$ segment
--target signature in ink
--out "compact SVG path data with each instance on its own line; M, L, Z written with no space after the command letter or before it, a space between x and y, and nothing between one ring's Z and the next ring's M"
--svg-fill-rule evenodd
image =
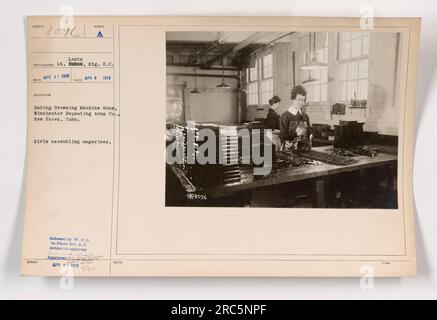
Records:
M80 35L77 31L77 27L76 26L69 28L71 27L60 28L62 27L55 27L52 25L50 25L46 33L48 37L49 36L55 36L67 38L68 37L76 38L80 37Z
M70 265L75 264L79 264L80 268L79 269L83 272L87 273L96 270L96 267L92 265L98 260L104 257L100 255L86 254L79 254L77 255L72 255L68 256L68 258L66 262L66 264Z

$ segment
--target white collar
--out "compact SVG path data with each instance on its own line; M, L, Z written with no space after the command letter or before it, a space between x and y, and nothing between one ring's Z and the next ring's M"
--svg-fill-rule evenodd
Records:
M296 116L296 114L300 111L294 107L295 106L290 106L288 110L289 112L295 116ZM301 112L302 115L302 111L299 112Z

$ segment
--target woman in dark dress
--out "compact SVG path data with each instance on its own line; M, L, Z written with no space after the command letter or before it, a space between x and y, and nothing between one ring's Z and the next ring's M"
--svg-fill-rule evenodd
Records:
M270 105L267 115L265 123L266 128L272 130L272 142L275 147L275 150L278 151L281 149L281 142L279 136L280 130L280 116L277 112L276 109L277 110L280 104L281 99L277 96L273 96L269 101L269 105Z
M280 117L278 113L275 111L278 109L281 99L277 96L273 96L269 101L269 103L270 107L269 107L265 123L266 127L266 128L274 130L279 130Z
M291 91L291 98L292 102L290 107L280 116L280 137L284 145L283 150L299 151L311 150L312 134L310 121L308 115L302 109L306 101L307 92L303 86L297 84Z

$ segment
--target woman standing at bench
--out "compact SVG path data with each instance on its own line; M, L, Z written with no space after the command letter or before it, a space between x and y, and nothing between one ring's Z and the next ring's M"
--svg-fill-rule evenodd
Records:
M291 91L291 98L292 102L290 107L280 116L280 136L283 145L283 149L287 151L305 151L311 149L311 139L312 141L311 127L309 117L302 109L302 108L306 101L307 96L307 92L303 86L297 84Z
M265 124L266 128L272 130L272 142L275 147L276 151L279 151L281 148L281 141L279 137L280 130L280 115L276 112L279 107L281 100L278 96L274 95L269 101L269 108L266 119Z

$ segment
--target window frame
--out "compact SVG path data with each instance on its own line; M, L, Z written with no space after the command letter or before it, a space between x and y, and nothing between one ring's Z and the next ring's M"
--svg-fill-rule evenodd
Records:
M260 58L259 57L259 61L261 61L261 76L258 89L259 91L259 106L262 107L268 105L269 105L269 99L273 96L274 92L273 83L273 53L271 52L264 55ZM270 76L265 76L264 71L265 73L265 58L267 57L270 56L271 63L269 64L270 70ZM270 83L270 87L268 91L263 91L263 84L265 83ZM271 97L267 99L266 103L263 103L263 95L266 94Z
M269 92L273 97L274 91L274 57L272 51L269 51L257 57L256 56L255 68L257 68L256 75L256 80L251 79L251 74L253 68L246 68L246 79L245 84L247 92L247 107L255 107L259 109L264 109L265 106L268 106L268 99L266 103L263 103L262 99L265 92ZM264 57L271 55L271 65L270 63L271 71L271 76L265 77L264 74L265 70L264 61ZM249 96L254 93L249 93L249 85L256 83L256 88L257 104L249 103L250 99ZM271 90L263 91L263 85L264 81L271 81Z
M356 100L368 100L369 78L369 68L370 46L370 32L350 32L351 38L345 41L341 41L341 32L336 32L336 60L338 66L337 71L338 73L336 83L336 89L335 91L336 101L344 103L349 103L354 97L349 97L349 83L356 82L357 93ZM349 53L349 57L341 59L341 44L345 42L350 42ZM360 39L361 55L352 57L353 48L352 41ZM360 97L359 88L359 82L366 80L367 85L365 97ZM360 77L360 68L359 64L364 61L367 61L367 77ZM352 63L357 63L355 77L351 79L349 69ZM346 94L344 98L340 93L341 88L340 87L343 83L347 83ZM348 68L344 73L348 75L346 80L342 79L342 68L345 64ZM368 38L367 51L365 54L363 44L366 37ZM360 36L353 38L352 33L360 33Z
M252 70L250 70L254 68L247 68L246 71L246 77L247 101L247 105L250 106L258 106L259 101L258 82L258 76L259 70L258 65L258 61L255 62L256 74L256 79L252 81ZM256 92L251 94L250 90L249 92L251 85L256 84ZM250 104L249 101L251 101L251 96L253 95L257 96L256 97L256 104Z

